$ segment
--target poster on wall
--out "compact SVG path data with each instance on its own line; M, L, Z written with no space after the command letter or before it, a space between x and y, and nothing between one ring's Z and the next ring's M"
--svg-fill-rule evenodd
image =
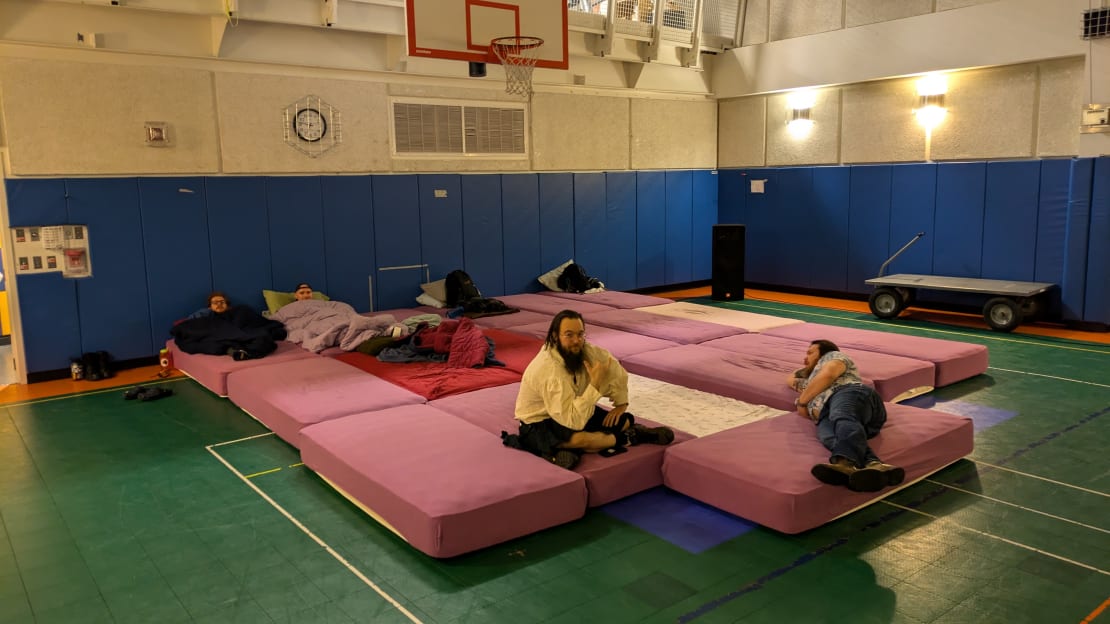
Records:
M89 250L89 243L85 225L67 224L61 225L20 227L11 229L12 250L16 261L16 274L25 274L61 272L63 277L70 278L91 277L91 264Z

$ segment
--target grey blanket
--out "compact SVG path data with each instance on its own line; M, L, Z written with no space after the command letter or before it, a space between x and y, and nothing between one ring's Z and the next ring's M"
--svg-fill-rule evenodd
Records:
M277 320L284 324L288 332L287 340L298 344L308 350L318 353L330 347L337 347L350 352L367 339L391 333L394 327L400 327L400 331L407 334L408 330L391 315L361 316L348 304L336 301L307 300L294 302L284 306L270 316L271 320Z

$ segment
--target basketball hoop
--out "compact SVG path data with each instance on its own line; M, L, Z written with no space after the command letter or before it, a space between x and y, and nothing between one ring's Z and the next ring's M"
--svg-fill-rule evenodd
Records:
M532 95L532 76L533 70L538 60L538 51L544 42L543 38L526 36L497 37L491 41L490 48L500 61L504 68L506 75L506 93L515 94L528 98Z

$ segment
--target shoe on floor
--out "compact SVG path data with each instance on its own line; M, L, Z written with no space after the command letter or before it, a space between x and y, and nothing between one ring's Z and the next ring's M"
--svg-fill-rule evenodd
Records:
M877 459L868 463L865 467L867 469L874 469L884 474L885 478L885 484L888 486L900 485L904 480L905 476L905 472L903 468L898 467L883 463Z
M666 427L660 427L650 428L637 424L633 424L628 430L628 438L631 446L636 446L642 444L646 444L669 445L674 439L674 434L672 430Z
M151 387L144 390L137 395L139 400L143 402L157 400L172 395L173 393L172 389L161 387Z
M821 463L814 465L811 469L811 474L820 481L829 485L848 486L852 475L860 470L850 462L838 457L835 461L827 463Z
M549 461L562 468L570 470L574 468L580 460L580 456L575 452L567 450L559 450L554 455L547 457Z
M123 394L123 398L126 400L133 400L137 398L144 392L149 389L143 386L136 386L127 390Z

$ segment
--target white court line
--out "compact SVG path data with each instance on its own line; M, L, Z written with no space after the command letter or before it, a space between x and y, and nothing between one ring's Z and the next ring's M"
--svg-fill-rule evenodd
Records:
M415 624L424 624L417 617L368 578L325 542L312 532L269 496L249 480L214 450L216 444L204 447L249 487L276 509L303 532L307 535L363 582L391 604ZM251 436L253 437L220 444L227 444L263 436Z
M857 319L805 311L786 310L749 303L745 303L746 306L783 313L800 314L825 318L876 325L937 333L956 335L968 338L1006 342L1031 346L1047 347L1068 350L1089 352L1104 355L1110 355L1110 351L1099 349L1078 347L1023 340L991 335L970 334L963 332L925 327L902 325L891 325L884 321L876 321L861 319ZM785 304L789 305L803 305L801 304Z
M1110 494L1059 481L1028 473L1023 472L1002 466L988 463L984 461L971 458L967 458L968 460L991 468L1009 472L1022 476L1040 480L1057 485L1070 488L1092 494L1105 497L1110 497Z
M1105 575L1110 577L1110 572L1027 545L987 532L972 528L954 521L908 507L882 499L881 502L899 509L921 515L956 527L988 538L993 539L1027 550L1067 563Z
M939 485L952 490L978 497L997 503L1005 505L1040 515L1084 528L1108 534L1110 534L1110 530L1105 529L1034 509L968 490L949 484L931 479L923 479L926 482Z
M996 367L988 367L988 370L994 370L1040 377L1088 385L1105 388L1110 388L1110 384L1104 384L1056 376L1030 372L1007 369Z
M275 435L273 431L264 433L224 442L213 444L205 447L209 449L251 440Z

